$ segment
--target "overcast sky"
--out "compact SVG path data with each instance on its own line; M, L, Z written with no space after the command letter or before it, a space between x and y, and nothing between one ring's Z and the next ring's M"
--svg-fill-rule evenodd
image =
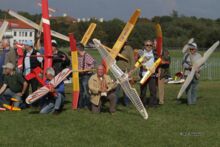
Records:
M65 13L76 18L82 18L95 17L107 19L118 18L125 20L127 20L131 14L136 8L141 8L142 12L141 16L150 18L154 16L168 15L172 13L172 10L177 10L181 14L188 16L194 16L210 18L217 19L215 18L220 18L220 0L49 0L49 6L57 10L56 15L61 15ZM26 11L32 13L40 13L41 11L40 7L36 4L42 0L0 0L0 9L6 10L10 9L18 11Z

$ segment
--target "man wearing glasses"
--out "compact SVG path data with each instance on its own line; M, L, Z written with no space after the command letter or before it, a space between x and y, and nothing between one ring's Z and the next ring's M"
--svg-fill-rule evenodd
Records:
M187 45L189 46L189 52L187 52L184 56L182 64L183 65L184 73L185 78L190 74L193 64L203 56L196 51L198 51L197 44L195 43L191 43ZM199 71L197 71L192 81L189 85L186 90L187 100L188 105L192 105L196 104L197 96L197 90L199 75L200 77Z
M159 104L158 103L156 95L157 94L156 85L156 71L148 80L145 84L141 85L141 94L140 96L142 101L145 106L146 104L146 96L147 88L149 85L150 97L149 101L148 103L149 107L155 107ZM150 40L148 40L144 42L144 55L146 60L142 63L142 66L140 70L140 76L142 76L143 77L146 73L148 69L152 66L157 59L157 57L156 53L153 48L153 42Z

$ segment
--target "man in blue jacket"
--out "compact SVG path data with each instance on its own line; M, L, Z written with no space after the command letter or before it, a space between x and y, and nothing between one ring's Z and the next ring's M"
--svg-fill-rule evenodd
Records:
M50 85L50 90L49 94L45 97L43 98L44 100L42 106L42 108L40 112L42 114L49 114L47 113L59 114L62 110L64 99L65 99L64 94L65 90L64 86L64 82L62 82L56 87L55 87L52 85ZM53 68L48 68L46 71L46 84L48 84L55 76L55 72Z

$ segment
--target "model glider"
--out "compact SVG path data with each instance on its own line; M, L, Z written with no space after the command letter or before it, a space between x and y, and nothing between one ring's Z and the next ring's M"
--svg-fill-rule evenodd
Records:
M49 12L54 13L56 12L56 10L52 8L48 7L50 8L48 8ZM38 6L42 7L42 4L41 3L37 3Z
M11 10L9 10L8 13L12 16L22 21L28 25L34 28L35 28L35 29L40 31L40 30L44 31L41 29L41 26L26 18ZM69 37L66 36L62 34L55 31L51 30L51 35L54 37L67 41L69 41Z
M30 95L26 98L26 103L29 104L30 104L36 101L44 96L48 93L49 93L50 89L51 86L56 87L72 72L72 70L68 68L67 68L63 70L56 76L47 84L36 91Z
M179 99L182 95L191 82L195 74L200 68L208 59L215 50L219 45L219 41L218 41L212 45L204 54L203 57L198 60L194 63L193 64L192 69L190 73L187 77L178 94L177 99Z
M140 83L142 85L146 82L153 73L155 73L155 71L160 64L162 60L160 59L162 58L158 58L154 64L153 63L152 67L149 68L146 73L141 80Z
M124 73L116 64L116 61L112 56L105 48L98 39L93 39L93 41L95 45L102 57L104 59L110 70L121 86L125 93L129 98L134 105L143 117L145 119L149 118L146 110L137 92L134 88L132 88L129 82L128 74Z
M10 111L21 111L21 108L16 107L15 108L13 103L15 102L19 102L20 101L15 98L11 98L10 101L10 105L6 104L3 104L3 107Z
M163 45L162 30L160 24L156 24L156 33L157 39L156 48L157 54L160 58L162 55L163 49Z
M123 59L128 60L127 58L120 54L119 53L124 44L127 40L137 21L141 13L141 10L139 9L137 9L130 18L126 25L122 31L119 37L114 45L112 49L108 48L109 47L104 46L109 52L112 58L114 59L118 56ZM103 59L103 64L106 66L106 64L104 60ZM105 67L106 68L106 72L108 71L108 67Z
M42 19L44 39L44 48L45 52L44 55L45 53L44 62L44 74L43 78L44 82L46 80L45 75L47 68L52 67L52 59L53 61L52 57L53 53L52 52L51 35L50 23L49 16L48 4L48 0L42 0Z
M7 110L14 111L21 111L21 109L17 107L11 106L13 105L3 104L3 107L7 109Z
M3 21L1 28L0 29L0 39L1 41L3 37L5 32L7 29L9 23L5 20L4 19L4 23Z
M72 72L72 86L73 90L72 95L72 108L75 109L77 108L79 96L80 91L79 80L79 73L77 72ZM71 55L72 61L72 69L74 70L78 70L78 54L76 46L76 41L73 35L74 34L69 34L70 40Z
M85 46L86 46L94 31L96 27L96 24L95 23L91 23L84 35L82 39L81 38L81 43Z
M183 47L182 52L184 55L186 53L189 47L189 43L190 44L194 42L194 38L191 38L185 46Z

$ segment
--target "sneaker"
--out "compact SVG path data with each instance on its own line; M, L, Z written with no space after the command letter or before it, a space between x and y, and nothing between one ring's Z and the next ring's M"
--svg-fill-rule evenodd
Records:
M62 112L59 110L55 110L53 113L53 115L58 115Z

